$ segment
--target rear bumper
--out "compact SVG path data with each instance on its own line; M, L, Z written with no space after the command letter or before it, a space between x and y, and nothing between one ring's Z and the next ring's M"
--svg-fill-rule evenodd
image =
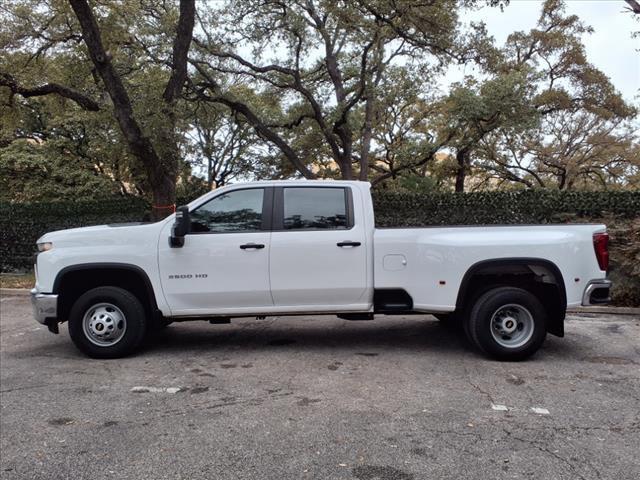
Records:
M52 322L57 322L57 312L58 294L49 294L41 293L35 288L31 290L31 301L33 309L33 313L36 320L37 321L42 324L48 325Z
M585 289L582 300L582 306L605 305L611 302L610 293L610 289L612 284L611 280L602 279L590 281Z

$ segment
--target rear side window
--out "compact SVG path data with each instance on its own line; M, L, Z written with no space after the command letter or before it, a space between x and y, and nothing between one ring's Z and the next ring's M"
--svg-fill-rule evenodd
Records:
M245 232L262 230L264 189L249 189L235 191L218 196L190 212L191 224L191 232L196 233L208 232L213 233Z
M332 188L288 187L283 189L284 211L283 226L285 230L310 229L349 229L347 209L347 193L345 188Z

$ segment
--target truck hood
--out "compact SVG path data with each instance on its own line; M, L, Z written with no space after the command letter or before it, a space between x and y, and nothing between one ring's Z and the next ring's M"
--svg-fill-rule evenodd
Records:
M155 231L159 231L165 223L166 219L156 223L145 223L139 222L101 225L60 230L46 233L37 240L38 243L49 242L53 243L55 248L73 246L118 244L127 243L142 235Z

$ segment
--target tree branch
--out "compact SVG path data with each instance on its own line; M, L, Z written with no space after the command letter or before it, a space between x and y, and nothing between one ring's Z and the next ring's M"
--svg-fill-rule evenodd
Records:
M258 134L275 145L304 177L311 179L316 178L316 174L309 170L296 153L280 135L258 118L248 105L236 99L229 98L223 95L218 94L211 96L205 93L206 89L218 90L217 85L211 77L198 62L190 62L205 79L207 84L199 88L193 88L199 99L209 102L222 104L231 109L234 113L242 115Z
M636 0L625 0L628 5L629 5L629 9L635 14L640 14L640 3Z
M178 22L176 35L173 46L172 63L172 73L164 91L163 96L164 100L169 103L173 102L182 90L187 77L187 59L188 53L192 39L195 19L195 0L180 0L180 13Z
M9 88L13 94L18 94L26 98L56 94L65 98L72 100L85 110L92 111L100 111L100 106L96 101L77 91L56 83L49 83L33 88L29 88L19 85L15 79L11 75L4 73L0 73L0 86L4 86Z
M380 175L372 180L372 185L376 185L383 181L396 175L400 172L404 170L416 168L426 164L433 159L440 149L445 145L447 145L454 135L454 132L449 132L447 136L435 145L431 146L421 158L415 162L401 165L397 167L390 166L389 170L385 173Z
M201 96L202 99L219 103L228 106L231 110L244 116L247 120L254 128L259 135L276 145L303 176L310 179L315 178L315 174L308 169L293 150L284 139L283 139L275 132L262 123L252 110L245 104L236 100L232 100L222 96L213 97Z

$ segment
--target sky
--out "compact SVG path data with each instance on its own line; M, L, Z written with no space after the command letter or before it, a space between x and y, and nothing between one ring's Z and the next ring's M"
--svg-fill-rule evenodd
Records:
M588 60L610 77L611 81L622 94L626 100L635 104L640 104L640 38L632 39L632 32L640 30L640 22L633 18L632 14L625 11L626 4L625 0L566 0L567 13L579 16L582 21L593 28L594 32L584 37ZM510 4L501 12L499 8L485 7L466 15L461 19L465 22L482 20L487 26L488 33L494 37L498 45L503 44L509 34L514 31L527 31L534 27L540 14L542 0L511 0ZM452 72L446 77L454 81L460 78L460 72Z

